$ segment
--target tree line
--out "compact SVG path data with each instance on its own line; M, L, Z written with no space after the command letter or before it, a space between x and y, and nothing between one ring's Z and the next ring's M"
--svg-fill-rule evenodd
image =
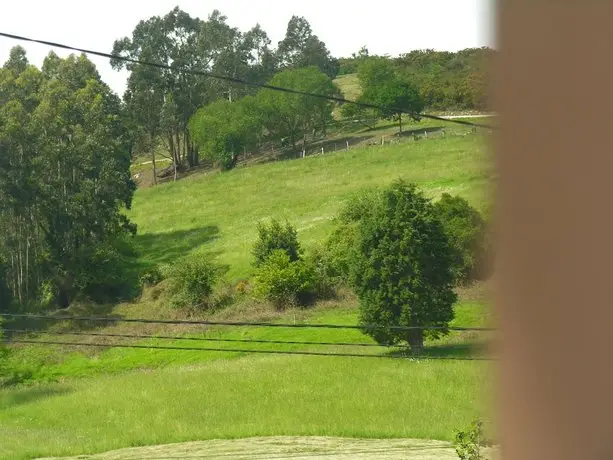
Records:
M115 59L111 64L117 69L126 68L130 73L124 100L133 137L134 152L150 154L156 182L159 155L171 161L172 168L163 172L167 175L200 165L201 160L213 160L225 168L232 168L240 154L262 147L266 141L294 147L299 140L306 144L307 135L324 134L331 119L332 105L294 95L259 91L253 87L182 72L186 70L204 71L263 84L267 83L322 94L341 95L332 80L340 74L358 73L362 90L361 101L381 105L390 105L417 112L426 109L486 109L487 64L491 53L488 49L466 50L455 53L427 51L415 51L396 58L371 56L365 47L349 58L338 59L332 56L325 43L318 38L306 18L294 16L289 21L284 39L274 48L267 33L257 24L245 33L231 26L223 14L216 10L205 19L193 17L177 7L164 16L155 16L140 22L131 35L115 41L112 54L133 59L167 64L171 69L160 69ZM347 107L343 114L348 118L365 115L402 121L398 113L367 113Z
M424 91L429 80L413 69L426 68L453 87L453 68L468 68L474 57L469 51L456 59L444 53L417 52L395 59L369 55L366 49L350 59L335 59L305 18L295 16L289 21L285 38L273 48L266 32L258 25L245 32L229 25L226 17L216 10L203 20L176 8L164 16L155 16L138 23L131 36L116 40L112 53L133 59L168 64L169 70L117 60L111 62L113 67L130 71L126 91L121 100L101 79L93 63L83 55L63 59L50 52L40 69L30 64L23 48L15 47L0 72L0 306L7 309L13 303L22 308L66 307L79 294L102 300L124 296L131 288L130 245L125 238L136 233L136 226L127 219L123 211L130 207L135 187L130 175L130 165L135 155L150 154L155 172L158 155L169 157L175 176L180 169L198 166L202 159L213 161L224 169L232 169L241 155L271 141L295 147L317 134L325 135L332 118L333 103L326 100L239 85L230 82L182 72L187 69L216 73L261 83L334 96L341 93L332 80L340 73L353 69L359 75L362 102L399 107L417 116L419 112L441 98L436 91ZM395 119L402 125L400 113L365 109L346 104L341 109L345 116L363 115Z
M112 64L116 69L126 68L130 73L124 99L134 135L134 146L136 151L152 153L154 172L156 168L156 152L166 152L175 169L198 166L200 159L200 147L189 128L191 118L201 108L222 100L232 103L256 94L252 87L186 73L180 70L194 70L214 73L265 84L277 73L284 70L315 67L329 78L334 78L338 72L338 60L334 59L325 45L313 32L307 20L296 16L289 21L285 37L274 50L267 34L258 24L245 33L229 25L225 16L215 9L206 20L191 16L177 7L163 17L155 16L140 22L130 36L115 41L112 54L139 60L162 63L170 66L172 70L160 69L113 59ZM163 145L163 149L158 149L159 140ZM216 145L223 146L224 142L220 141ZM220 105L213 110L224 109Z
M135 186L129 174L130 160L129 133L124 122L121 101L101 79L93 64L84 56L62 59L50 52L40 69L29 64L24 50L18 47L13 49L8 60L0 71L0 306L9 307L11 298L20 306L68 305L79 291L98 298L111 293L121 285L119 241L123 235L135 233L136 228L121 211L130 207Z
M357 53L353 53L351 57L339 59L339 75L353 74L358 72L360 65L366 61L373 59L385 61L404 77L412 81L417 87L427 110L463 110L486 111L492 109L488 98L488 87L490 79L490 66L495 54L494 50L486 47L465 49L457 52L437 51L429 49L423 50L416 50L396 57L371 55L367 47L362 47Z

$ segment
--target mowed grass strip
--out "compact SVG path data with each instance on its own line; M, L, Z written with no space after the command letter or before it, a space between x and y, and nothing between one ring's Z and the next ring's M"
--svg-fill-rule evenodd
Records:
M25 458L93 453L125 447L209 439L280 435L309 435L372 438L415 438L451 440L455 429L464 425L483 408L479 399L480 387L489 365L481 362L397 361L345 358L251 356L236 360L217 360L204 365L176 367L27 388L0 391L0 457L5 458Z

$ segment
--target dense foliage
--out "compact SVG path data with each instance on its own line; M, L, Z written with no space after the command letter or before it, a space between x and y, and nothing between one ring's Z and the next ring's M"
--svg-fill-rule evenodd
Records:
M300 244L297 237L297 230L288 222L281 224L277 219L271 219L269 223L260 222L257 227L258 237L253 249L254 262L255 268L263 265L266 261L275 251L280 250L286 253L290 262L298 261L301 257L302 251Z
M43 297L50 303L66 307L76 295L87 294L94 297L120 294L124 276L118 273L119 246L124 235L133 234L136 229L121 211L130 207L135 186L130 177L129 135L122 121L121 102L102 81L93 64L84 56L73 56L62 59L53 53L49 54L40 70L28 63L23 50L16 48L0 72L0 262L4 269L0 271L0 295L3 284L7 285L15 302L21 306L36 303Z
M452 272L453 252L441 223L436 217L431 202L413 185L397 181L381 193L379 204L361 217L358 224L357 246L352 253L351 280L360 301L360 320L362 324L399 325L414 327L435 326L445 328L453 318L453 307L456 297L452 289L454 280ZM380 343L395 343L406 341L415 352L420 353L423 347L424 331L420 329L413 329L407 332L382 328L365 330ZM428 335L437 336L435 331Z
M235 166L240 154L255 148L261 137L263 126L263 118L258 111L255 98L252 96L248 96L234 103L222 99L200 109L192 118L190 122L190 133L196 144L206 158L218 162L221 168L225 170L231 169Z
M442 223L451 245L455 252L455 258L452 270L457 283L464 284L470 281L478 275L477 271L480 267L485 251L486 222L478 211L469 205L468 201L458 196L452 196L445 193L438 202L434 203L434 210L436 215Z
M418 89L405 75L398 71L389 59L376 57L361 60L358 66L358 77L362 91L357 102L379 106L382 109L372 109L357 105L349 104L344 105L342 112L347 117L375 118L392 119L399 121L400 132L402 132L402 113L410 113L413 120L420 120L419 114L424 109L424 103Z
M195 253L184 257L167 266L162 267L162 275L167 279L171 305L175 308L183 308L188 307L204 309L209 307L214 288L219 279L221 272L221 268L212 261L207 255L199 253Z
M223 169L230 169L236 165L239 155L257 147L265 137L269 140L280 142L285 141L294 147L301 138L305 145L307 136L319 132L325 134L328 125L332 119L332 103L324 99L299 95L267 89L263 89L254 96L247 96L235 102L219 100L201 108L191 119L189 126L191 136L199 147L209 158L218 162ZM273 77L269 84L301 91L326 95L338 95L339 91L330 78L316 67L310 67L284 70Z
M155 16L140 22L133 31L132 36L119 39L114 43L113 54L132 59L166 64L170 69L156 68L115 59L111 62L116 69L127 69L130 73L124 99L128 109L126 118L133 128L132 132L135 151L150 152L155 172L157 141L161 139L176 171L186 166L194 167L200 163L199 149L204 148L206 153L227 167L232 164L232 151L235 147L237 134L233 131L217 136L213 144L203 140L203 134L197 134L198 140L192 137L193 130L189 130L190 120L199 109L222 99L233 102L256 92L253 87L181 72L183 68L262 83L269 81L278 71L314 67L332 79L338 73L338 62L330 56L325 44L314 35L306 18L294 16L289 22L285 38L279 43L277 51L270 48L271 41L265 31L258 24L245 33L227 24L227 18L215 9L206 20L191 16L177 7L164 16ZM218 105L208 110L213 113L229 109ZM238 137L242 137L245 131L241 128ZM232 113L233 122L238 118Z
M361 101L393 107L417 114L423 109L487 109L488 64L493 54L489 49L469 49L457 52L414 51L395 58L370 55L366 46L349 58L333 58L325 43L320 40L305 17L294 16L289 20L284 38L273 48L266 32L258 25L245 32L231 26L223 14L215 9L206 19L194 17L177 7L164 16L154 16L138 23L130 36L118 39L112 53L133 59L166 64L169 70L116 60L111 62L116 69L127 69L130 73L124 99L126 105L125 122L130 128L130 140L133 153L151 155L155 182L158 176L156 159L161 155L170 159L176 178L178 170L197 166L203 158L216 162L224 169L232 168L240 155L262 145L264 141L292 147L318 132L324 135L331 117L332 105L324 100L265 90L243 104L243 98L258 94L258 87L181 72L187 69L315 93L338 95L340 90L331 82L338 74L359 73L362 90ZM347 104L343 113L350 118L360 117L397 119L402 129L402 119L397 111L364 111ZM14 55L12 62L19 64L20 55Z
M340 74L353 74L358 72L360 65L372 59L382 59L391 64L402 77L410 81L417 87L427 109L432 110L491 110L490 103L487 96L489 91L490 68L494 55L494 50L487 48L466 49L456 52L425 50L416 50L397 57L383 57L370 55L366 47L355 53L349 58L340 59Z
M278 44L277 55L278 61L280 68L286 68L295 69L315 66L322 72L332 79L338 75L339 69L339 64L338 60L332 57L324 42L314 35L310 25L304 17L293 16L289 21L285 38Z
M312 247L305 255L298 240L295 228L289 222L284 225L273 219L268 225L261 223L258 227L258 238L254 246L253 253L255 260L255 271L252 281L254 294L257 299L269 301L279 309L289 306L305 306L316 300L332 296L337 283L330 274L330 260L321 247Z
M325 243L326 258L329 266L328 271L331 278L342 284L350 284L351 266L358 243L359 229L359 223L362 218L380 205L380 195L373 190L366 190L356 195L351 197L343 206L335 219L335 228Z
M257 298L269 301L279 309L289 306L305 305L316 296L316 274L312 265L300 260L292 260L286 251L278 249L273 251L263 263L256 270L253 280L254 293Z
M298 95L266 89L258 93L258 102L265 120L265 126L275 139L287 138L293 147L300 138L306 143L306 135L318 130L325 134L327 126L332 119L333 103L324 99ZM286 70L278 74L270 81L271 85L312 93L332 96L341 94L338 89L333 83L331 79L315 67L308 67L295 70Z

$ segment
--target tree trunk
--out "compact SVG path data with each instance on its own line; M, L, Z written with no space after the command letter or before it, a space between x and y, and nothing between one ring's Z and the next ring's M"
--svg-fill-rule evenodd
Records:
M402 134L402 115L400 112L399 117L399 133Z
M153 175L154 185L157 185L157 176L156 159L155 148L153 148L152 151L152 157Z
M411 349L412 354L417 355L422 355L424 347L424 343L423 330L421 329L415 329L413 330L409 330L407 336L407 340L409 345Z

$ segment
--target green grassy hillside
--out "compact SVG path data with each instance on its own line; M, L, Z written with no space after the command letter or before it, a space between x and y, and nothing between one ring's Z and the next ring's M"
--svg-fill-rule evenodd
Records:
M455 429L464 426L487 404L482 395L489 364L480 361L404 360L261 355L241 352L74 348L69 346L26 346L16 348L9 364L29 375L31 385L0 390L0 457L16 459L55 455L76 455L126 447L210 439L254 436L311 435L389 438L400 437L451 440ZM487 205L489 173L483 138L478 134L450 135L385 146L373 146L300 159L266 163L223 173L198 173L177 182L137 191L130 216L140 229L136 239L141 267L169 262L192 251L207 250L229 267L229 281L251 274L251 248L256 236L256 222L271 217L287 218L298 226L300 240L307 246L325 240L332 227L331 219L347 197L366 188L384 186L399 177L418 183L432 198L446 192L463 195L479 208ZM208 329L124 324L87 326L85 330L99 333L158 334L223 339L294 340L363 343L372 341L356 330L225 328ZM247 302L210 315L198 312L195 318L232 319L345 324L357 323L357 304L349 294L309 310L275 311L269 307ZM170 309L160 288L151 288L137 301L115 305L74 305L69 312L76 314L113 315L126 318L184 318L186 313ZM478 338L474 333L455 333L441 341L427 343L427 352L434 357L464 357ZM453 324L460 326L484 325L488 311L480 295L462 294ZM135 343L156 345L271 349L272 344L250 345L154 339ZM384 355L390 351L376 347L317 347L310 345L277 345L276 350L357 352ZM106 343L112 339L42 335L41 339ZM73 331L75 325L61 322L49 331Z
M281 161L237 169L227 173L199 174L177 182L137 191L130 216L138 225L137 245L144 264L167 263L174 258L200 248L210 250L218 255L220 262L230 265L229 279L247 276L250 270L251 248L256 236L256 222L270 217L287 218L297 226L301 240L307 245L324 240L331 229L331 220L345 199L354 193L367 188L384 186L399 177L418 183L433 198L445 192L463 195L478 207L484 205L487 195L487 166L482 138L478 133L402 143L397 145L369 147L294 160Z

